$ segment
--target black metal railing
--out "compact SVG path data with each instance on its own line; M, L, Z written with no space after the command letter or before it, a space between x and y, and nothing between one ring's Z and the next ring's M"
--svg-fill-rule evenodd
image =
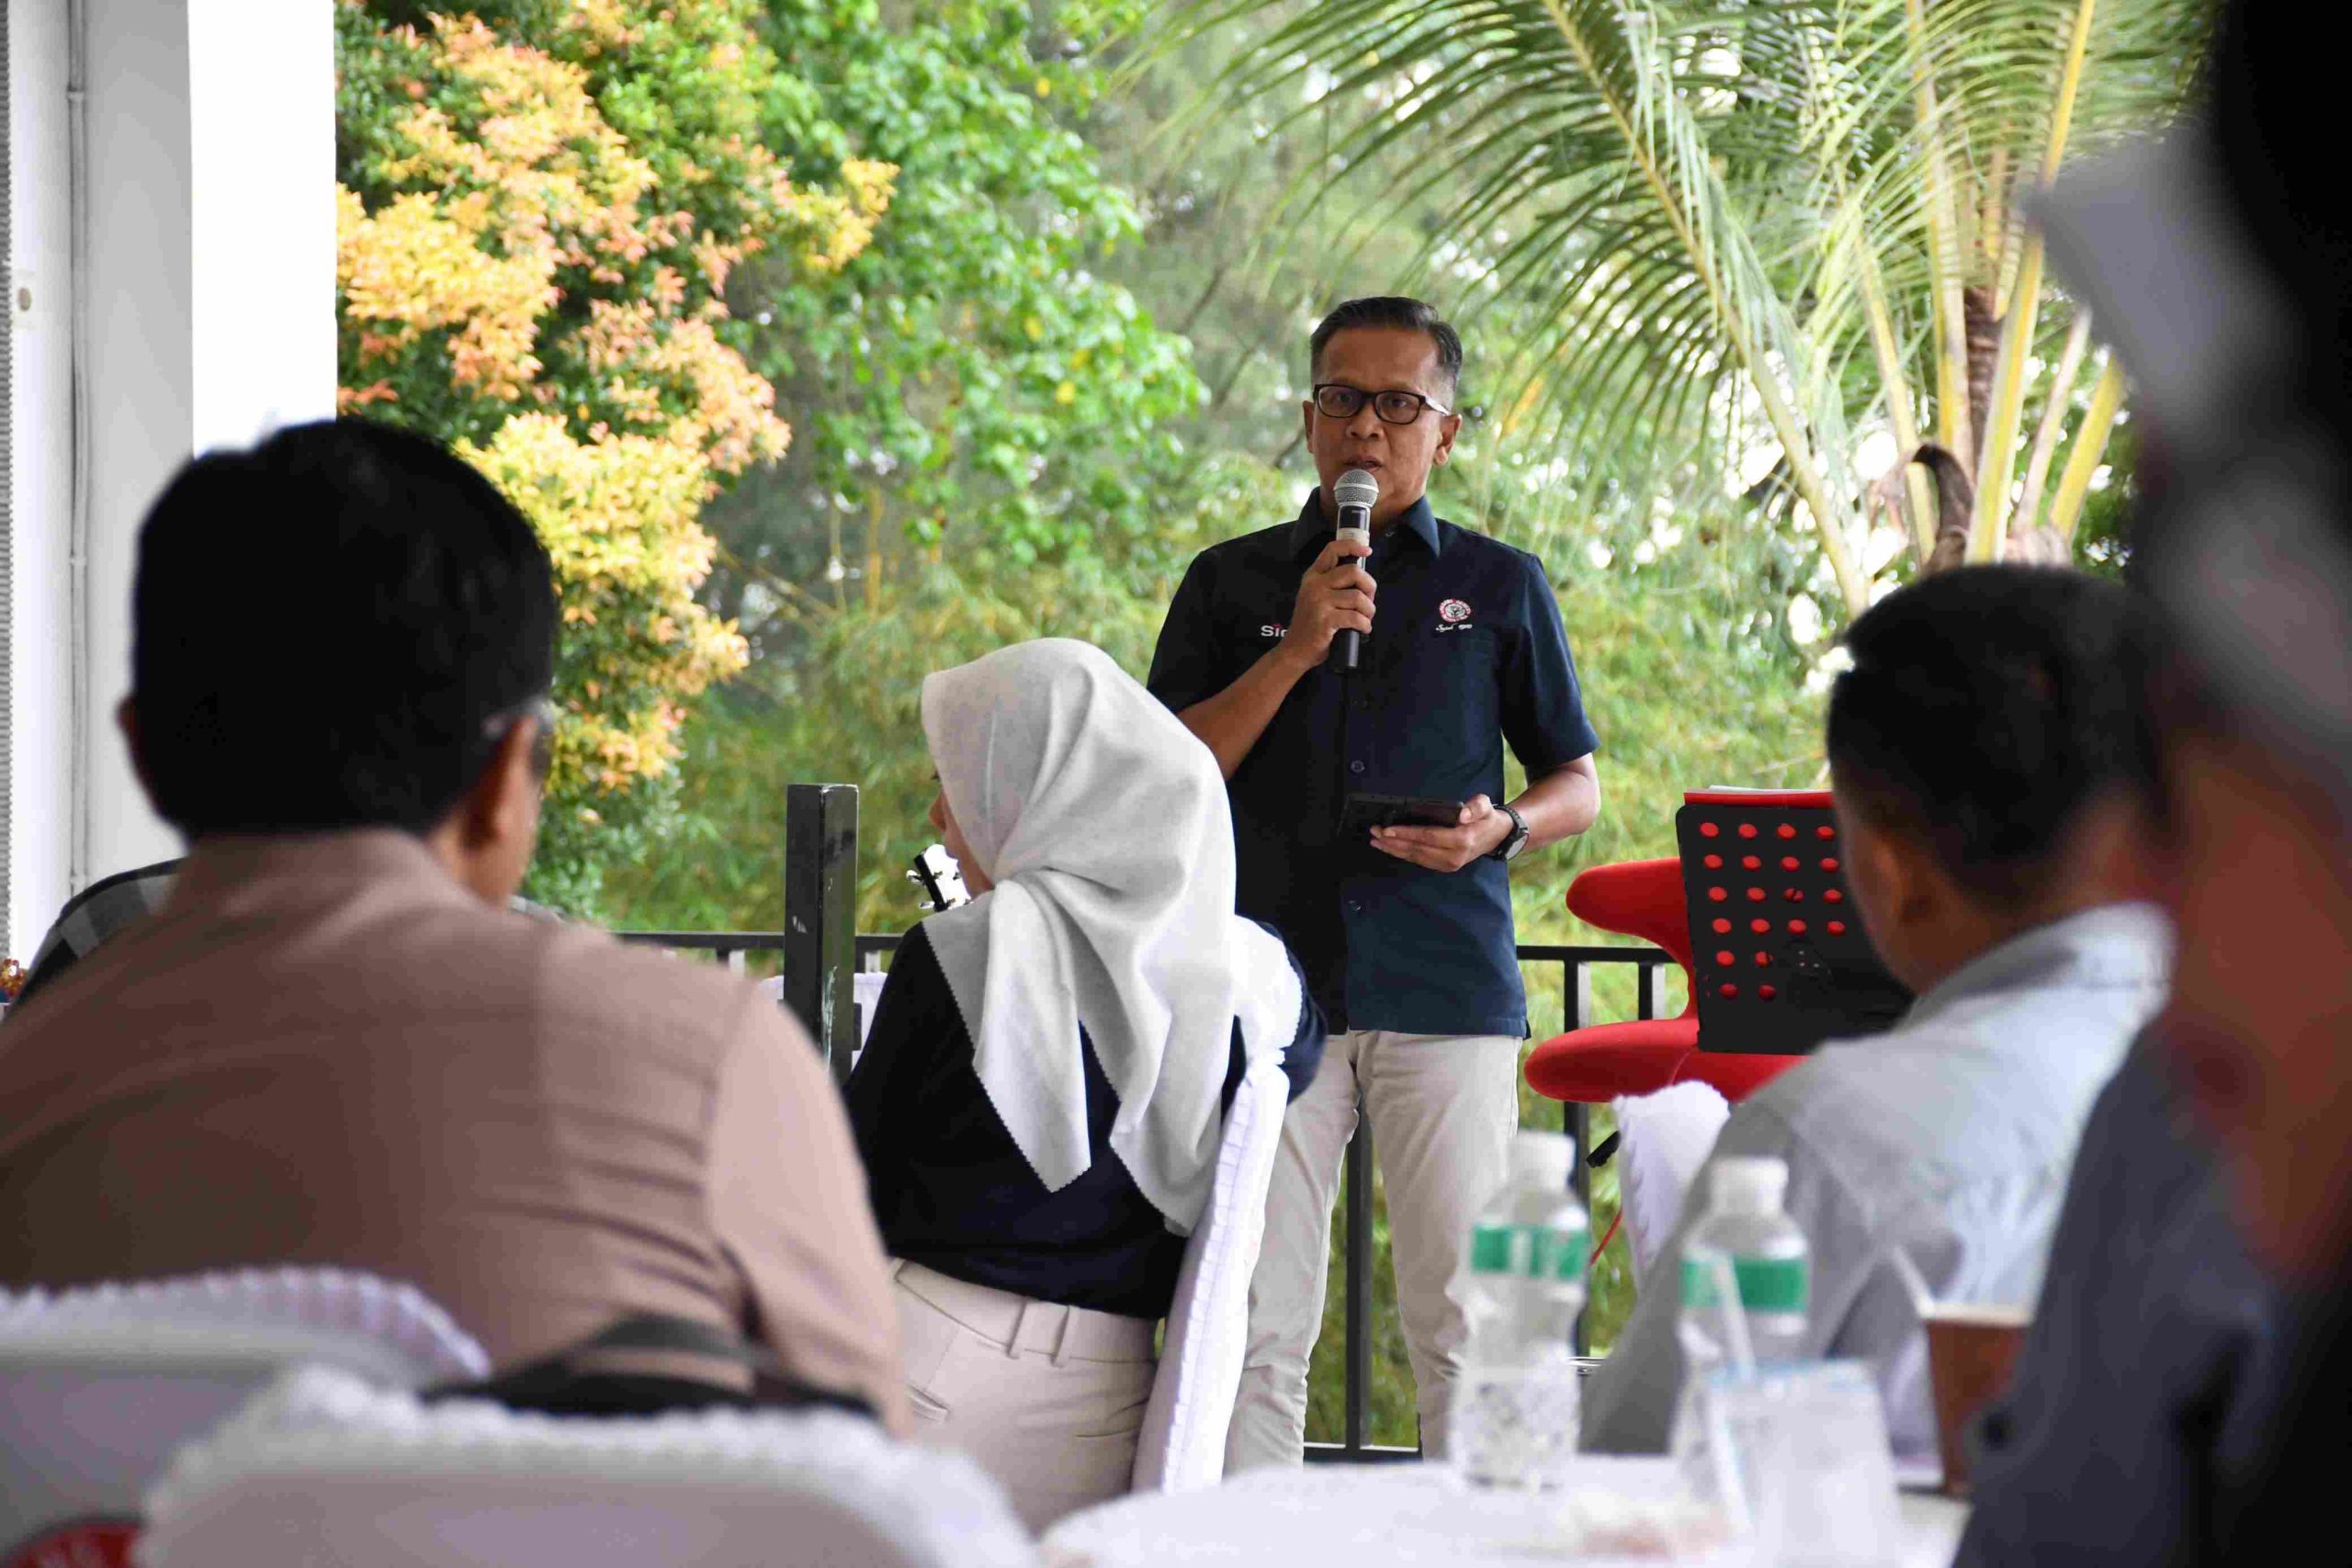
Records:
M747 971L749 954L784 952L785 933L751 931L646 931L615 932L622 942L707 954L732 973L742 974Z

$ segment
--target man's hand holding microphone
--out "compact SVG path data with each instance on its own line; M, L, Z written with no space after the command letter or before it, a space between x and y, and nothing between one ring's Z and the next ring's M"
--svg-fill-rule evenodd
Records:
M1344 472L1331 488L1338 516L1333 543L1324 548L1302 580L1284 648L1295 673L1302 675L1326 660L1336 673L1351 674L1358 667L1362 637L1371 631L1376 589L1374 578L1359 562L1371 555L1372 510L1379 497L1379 485L1373 474L1360 468Z
M1342 538L1325 546L1302 578L1280 652L1298 675L1304 675L1325 662L1337 634L1346 629L1363 635L1373 630L1376 582L1361 562L1372 553L1370 543Z

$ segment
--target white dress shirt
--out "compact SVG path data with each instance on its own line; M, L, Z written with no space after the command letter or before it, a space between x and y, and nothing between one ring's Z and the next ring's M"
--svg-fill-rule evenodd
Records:
M1804 1356L1866 1360L1876 1371L1897 1455L1932 1455L1935 1431L1923 1337L1911 1299L1887 1259L1901 1246L1940 1300L2032 1306L2083 1123L2094 1100L2164 998L2172 948L2168 923L2149 905L2113 905L2085 911L2023 933L1979 955L1918 998L1899 1026L1882 1036L1830 1043L1736 1107L1691 1190L1672 1240L1638 1280L1638 1304L1612 1352L1584 1386L1584 1446L1597 1451L1657 1451L1667 1445L1684 1371L1677 1334L1679 1259L1689 1231L1704 1218L1714 1160L1759 1155L1785 1160L1791 1173L1784 1204L1812 1246L1812 1295Z

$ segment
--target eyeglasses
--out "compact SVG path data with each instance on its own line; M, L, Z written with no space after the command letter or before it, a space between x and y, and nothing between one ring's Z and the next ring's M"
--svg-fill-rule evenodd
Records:
M516 724L527 718L535 723L528 762L535 779L544 783L551 771L553 740L559 712L549 694L544 694L525 703L495 714L484 721L482 733L486 740L501 741Z
M1351 419L1369 400L1379 421L1391 425L1409 425L1419 421L1424 409L1434 409L1441 416L1449 416L1454 412L1419 393L1396 389L1374 393L1342 383L1323 383L1313 388L1313 400L1319 413L1332 419Z

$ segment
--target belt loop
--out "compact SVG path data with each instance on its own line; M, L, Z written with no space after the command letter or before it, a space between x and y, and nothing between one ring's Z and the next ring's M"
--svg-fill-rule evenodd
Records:
M1065 1304L1061 1309L1063 1314L1050 1359L1050 1364L1057 1369L1062 1368L1065 1364L1072 1335L1072 1328L1080 1309Z
M1035 1303L1024 1301L1018 1306L1005 1348L1005 1354L1009 1359L1019 1359L1030 1308Z

